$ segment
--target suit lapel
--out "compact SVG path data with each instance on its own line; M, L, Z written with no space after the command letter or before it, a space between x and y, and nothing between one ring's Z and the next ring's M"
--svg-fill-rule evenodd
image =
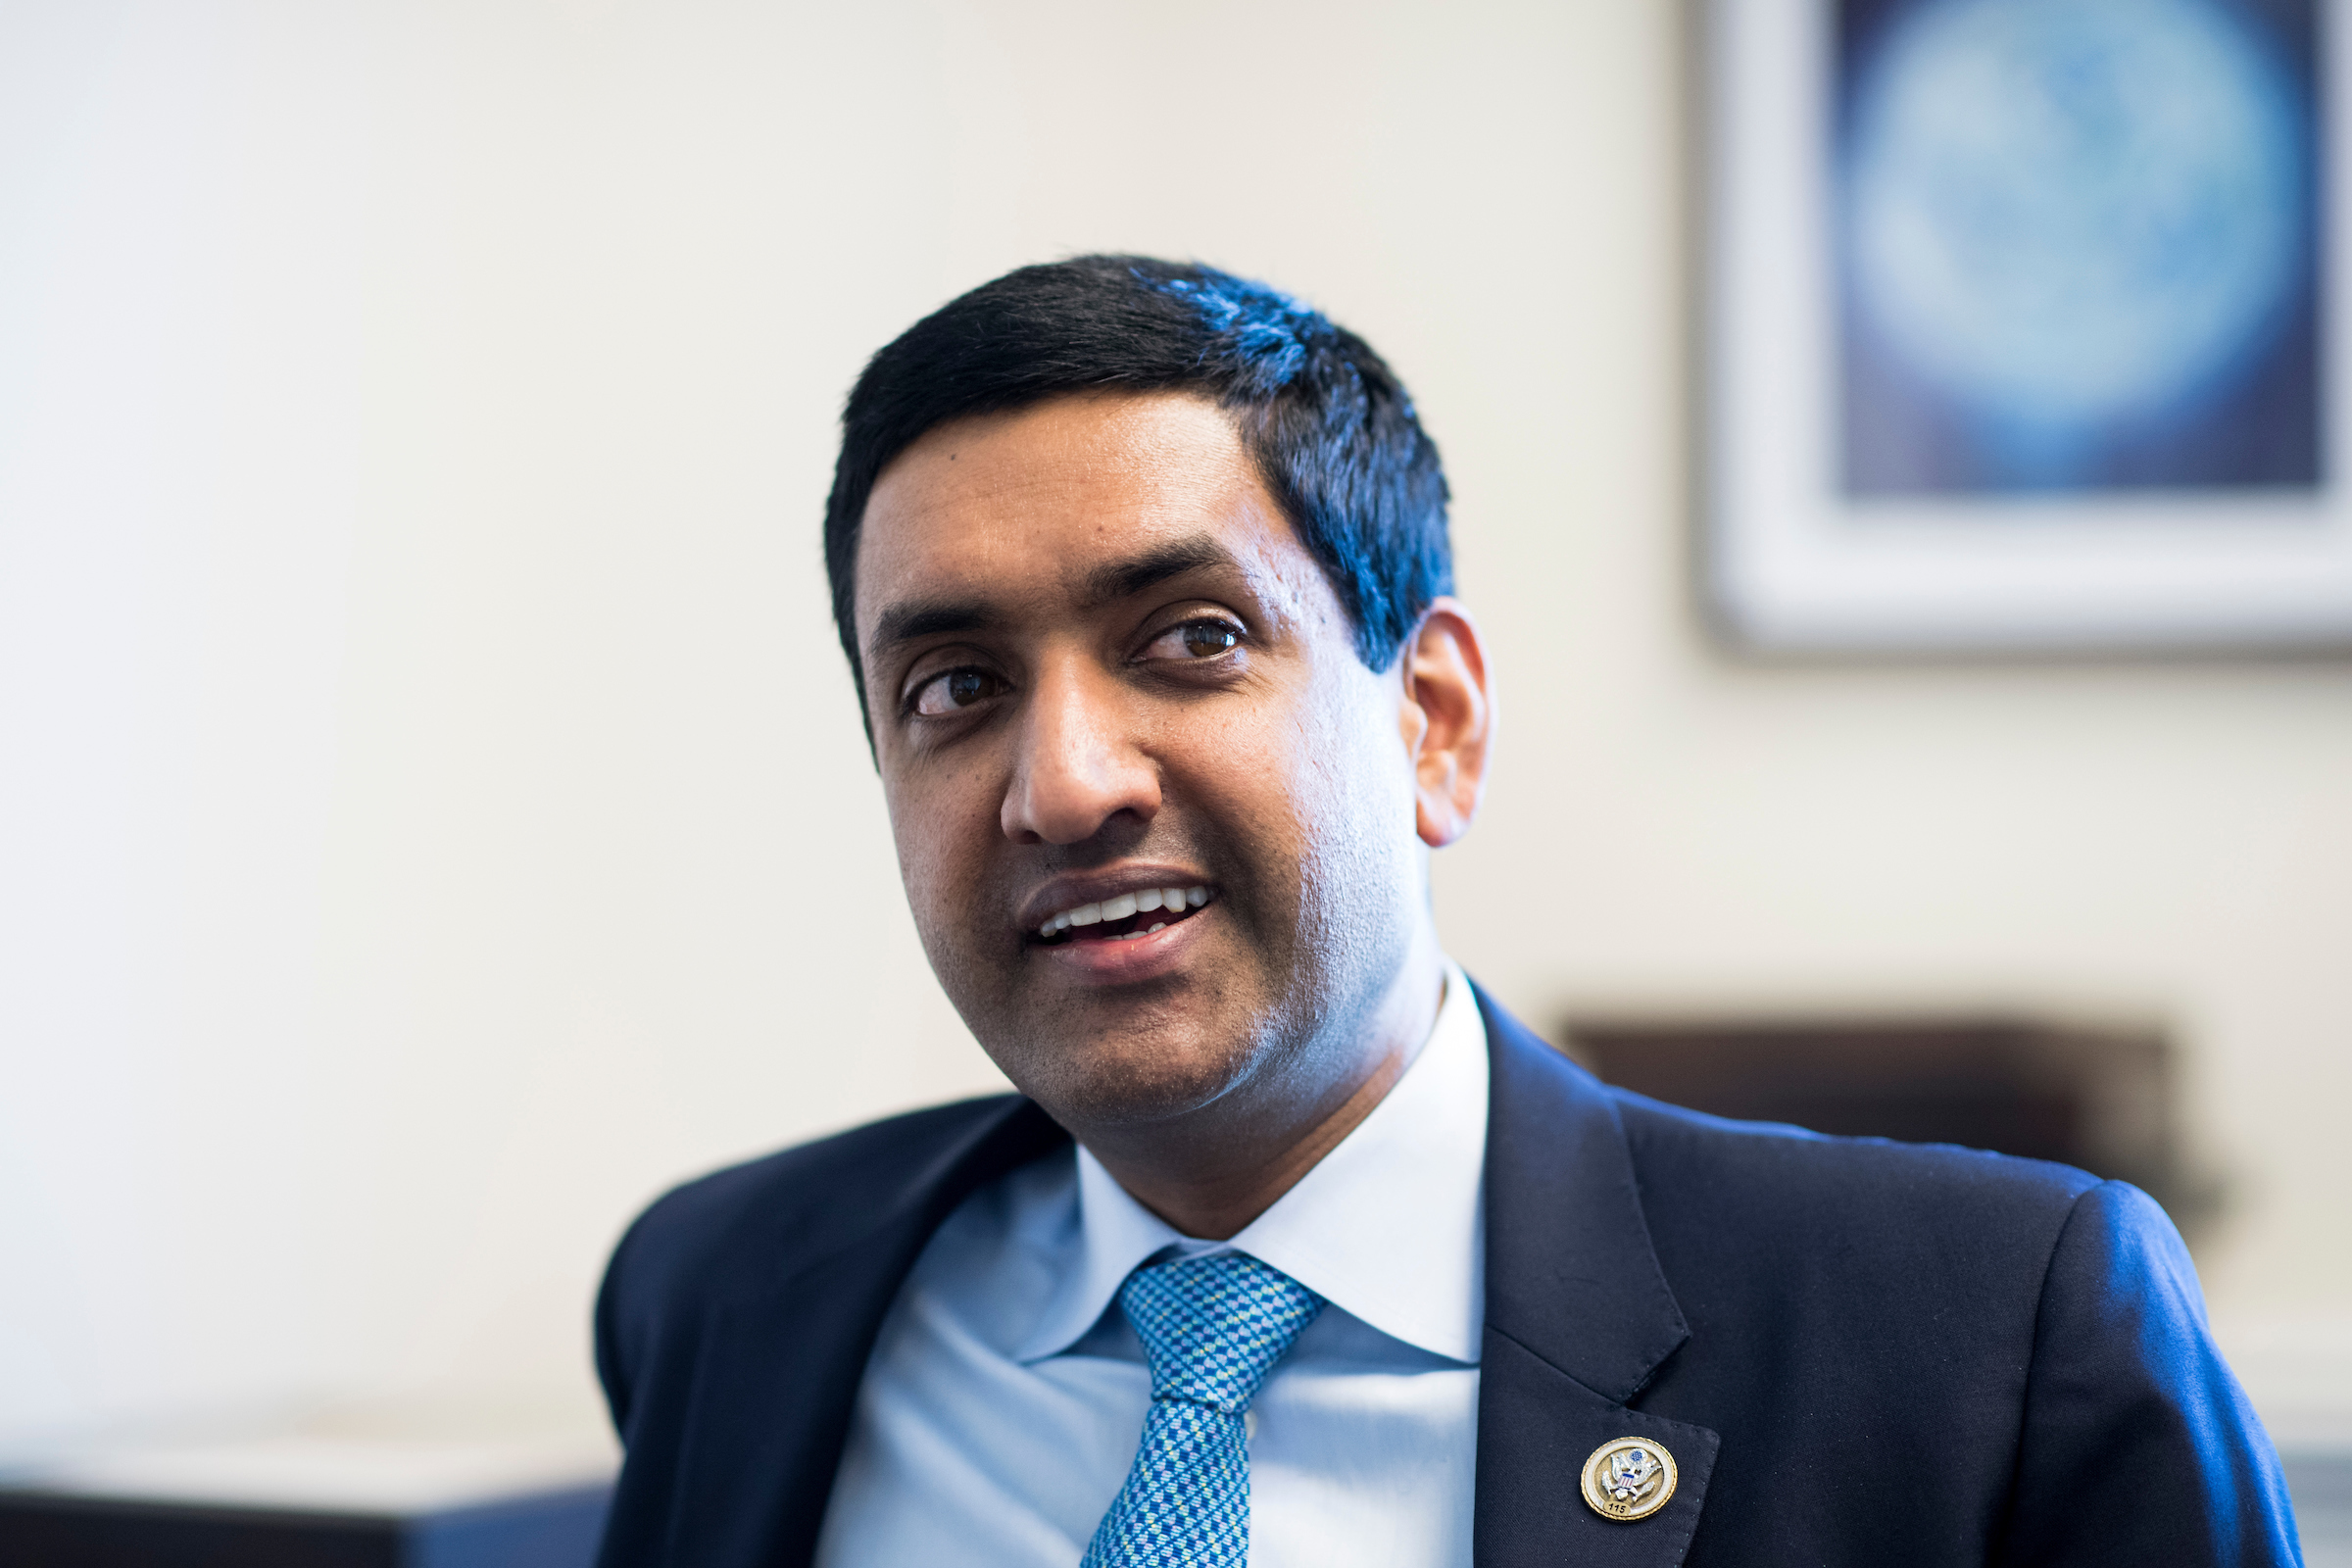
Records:
M1719 1444L1715 1432L1632 1410L1628 1403L1690 1334L1652 1250L1625 1138L1614 1105L1594 1081L1480 994L1493 1062L1487 1172L1486 1320L1478 1422L1474 1552L1477 1568L1523 1568L1570 1562L1614 1568L1676 1568L1690 1546ZM1680 1474L1674 1495L1658 1513L1629 1524L1605 1520L1585 1504L1580 1488L1581 1468L1598 1446L1629 1436L1656 1443L1674 1456Z
M1066 1142L1068 1136L1030 1102L1010 1101L1003 1114L975 1128L910 1177L898 1193L845 1200L885 1217L764 1291L713 1303L702 1339L667 1561L696 1568L801 1568L811 1560L865 1364L888 1309L920 1251L949 1213L971 1192Z

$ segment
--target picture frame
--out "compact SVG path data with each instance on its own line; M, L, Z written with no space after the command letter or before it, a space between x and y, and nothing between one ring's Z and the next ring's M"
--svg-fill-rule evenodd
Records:
M2328 263L2348 254L2343 170L2326 88L2344 80L2351 38L2330 0L1702 0L1703 200L1700 592L1718 634L1754 653L1897 656L2352 650L2352 313L2341 310ZM2132 156L2100 165L2111 133Z

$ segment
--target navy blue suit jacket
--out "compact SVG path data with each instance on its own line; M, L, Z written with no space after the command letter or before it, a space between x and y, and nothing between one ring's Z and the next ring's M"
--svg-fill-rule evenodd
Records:
M2298 1557L2277 1456L2211 1342L2191 1265L2169 1220L2137 1190L2062 1167L1948 1148L1840 1139L1706 1117L1600 1085L1481 996L1493 1061L1487 1178L1487 1291L1476 1466L1475 1555L1479 1568L1884 1565L2288 1564ZM1067 1136L1029 1101L1006 1097L939 1107L868 1126L696 1181L656 1202L619 1244L597 1307L598 1364L626 1450L602 1557L606 1568L794 1568L810 1560L866 1359L899 1286L939 1223L980 1186L1067 1143ZM1680 1464L1680 1486L1662 1511L1631 1524L1603 1520L1582 1501L1578 1474L1594 1447L1627 1435L1661 1443Z

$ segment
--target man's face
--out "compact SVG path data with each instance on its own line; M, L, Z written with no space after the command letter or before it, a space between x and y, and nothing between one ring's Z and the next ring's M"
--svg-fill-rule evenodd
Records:
M857 618L880 768L908 898L931 962L961 1015L1010 1079L1066 1123L1105 1127L1181 1117L1246 1086L1265 1104L1324 1093L1402 965L1425 902L1401 683L1363 666L1339 599L1263 486L1227 414L1190 395L1074 397L935 428L888 466L868 501L857 562Z

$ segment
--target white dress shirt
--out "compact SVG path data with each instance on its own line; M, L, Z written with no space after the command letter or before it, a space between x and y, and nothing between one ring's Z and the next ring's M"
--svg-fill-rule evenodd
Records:
M1085 1149L1057 1152L977 1192L956 1209L923 1250L885 1320L864 1376L816 1554L817 1568L884 1568L948 1562L979 1568L1073 1568L1127 1476L1150 1403L1149 1367L1115 1296L1130 1271L1150 1259L1238 1250L1283 1271L1329 1302L1268 1377L1248 1418L1251 1494L1249 1559L1253 1568L1469 1568L1483 1297L1483 1177L1490 1074L1484 1026L1466 979L1449 963L1439 1017L1419 1057L1372 1112L1284 1197L1227 1244L1186 1239L1136 1201Z

